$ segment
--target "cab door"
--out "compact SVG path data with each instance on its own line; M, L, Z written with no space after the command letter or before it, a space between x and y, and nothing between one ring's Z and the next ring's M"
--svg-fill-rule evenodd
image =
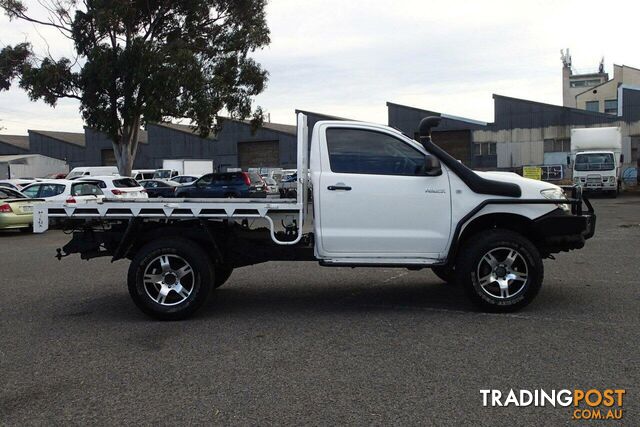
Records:
M438 258L447 248L451 226L451 204L449 178L445 167L439 176L425 176L425 156L429 155L421 146L405 137L381 127L359 126L354 124L344 127L337 125L326 125L319 133L321 171L318 188L314 188L319 237L317 249L321 257L346 258L370 257L389 258Z

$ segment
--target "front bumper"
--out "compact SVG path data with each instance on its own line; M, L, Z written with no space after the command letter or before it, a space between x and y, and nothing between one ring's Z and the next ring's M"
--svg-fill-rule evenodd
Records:
M542 246L549 253L555 253L582 248L587 240L591 238L595 233L596 221L596 216L592 206L588 199L582 195L582 190L578 187L565 187L564 191L570 191L571 209L570 213L559 208L539 218L534 221L537 235L541 240Z

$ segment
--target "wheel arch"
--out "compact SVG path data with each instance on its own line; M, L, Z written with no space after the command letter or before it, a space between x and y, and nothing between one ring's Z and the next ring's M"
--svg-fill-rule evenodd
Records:
M202 248L210 257L210 261L214 264L223 262L223 256L216 238L212 230L208 226L196 221L168 225L164 224L158 224L158 226L144 229L139 231L133 239L131 244L126 253L127 258L132 259L141 248L151 242L157 240L177 239L192 242Z
M533 220L525 216L512 213L498 212L500 213L488 213L474 218L467 223L464 227L457 242L458 248L462 245L474 235L485 230L496 229L504 229L519 233L528 239L542 252L542 241L539 235L536 231L535 224Z

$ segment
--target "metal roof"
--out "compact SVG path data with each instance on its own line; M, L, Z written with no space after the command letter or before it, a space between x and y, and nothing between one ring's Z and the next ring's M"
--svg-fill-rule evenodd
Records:
M292 135L296 135L297 130L296 126L276 123L264 122L260 128ZM153 123L156 125L165 127L187 133L193 134L199 136L195 126L171 123L164 122L166 123ZM241 120L228 117L219 117L219 119L232 121L249 126L251 125L251 120ZM212 139L215 138L212 134L208 138Z
M0 143L3 143L14 146L21 149L25 150L29 150L29 137L26 135L0 135Z
M81 147L85 147L85 137L84 133L61 132L57 131L37 130L28 130L31 132L39 134L54 139Z

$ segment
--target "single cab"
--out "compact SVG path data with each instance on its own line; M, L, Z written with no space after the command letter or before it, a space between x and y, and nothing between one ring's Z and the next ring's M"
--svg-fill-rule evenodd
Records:
M158 319L182 319L196 312L212 291L226 282L235 268L271 261L317 261L324 267L400 267L414 270L431 269L444 280L462 285L470 298L483 310L505 312L522 308L533 300L543 283L543 258L552 258L553 253L582 248L595 231L595 213L578 187L563 189L555 185L503 172L473 172L431 141L431 128L437 126L439 117L427 117L420 122L420 142L390 127L360 122L322 121L315 124L310 137L305 115L298 114L298 153L295 198L265 199L203 199L187 197L172 199L101 201L79 208L61 203L35 207L34 232L43 232L53 227L75 230L71 241L59 250L59 258L76 252L86 259L102 256L131 259L127 282L132 301L144 312ZM312 226L303 228L312 219Z

